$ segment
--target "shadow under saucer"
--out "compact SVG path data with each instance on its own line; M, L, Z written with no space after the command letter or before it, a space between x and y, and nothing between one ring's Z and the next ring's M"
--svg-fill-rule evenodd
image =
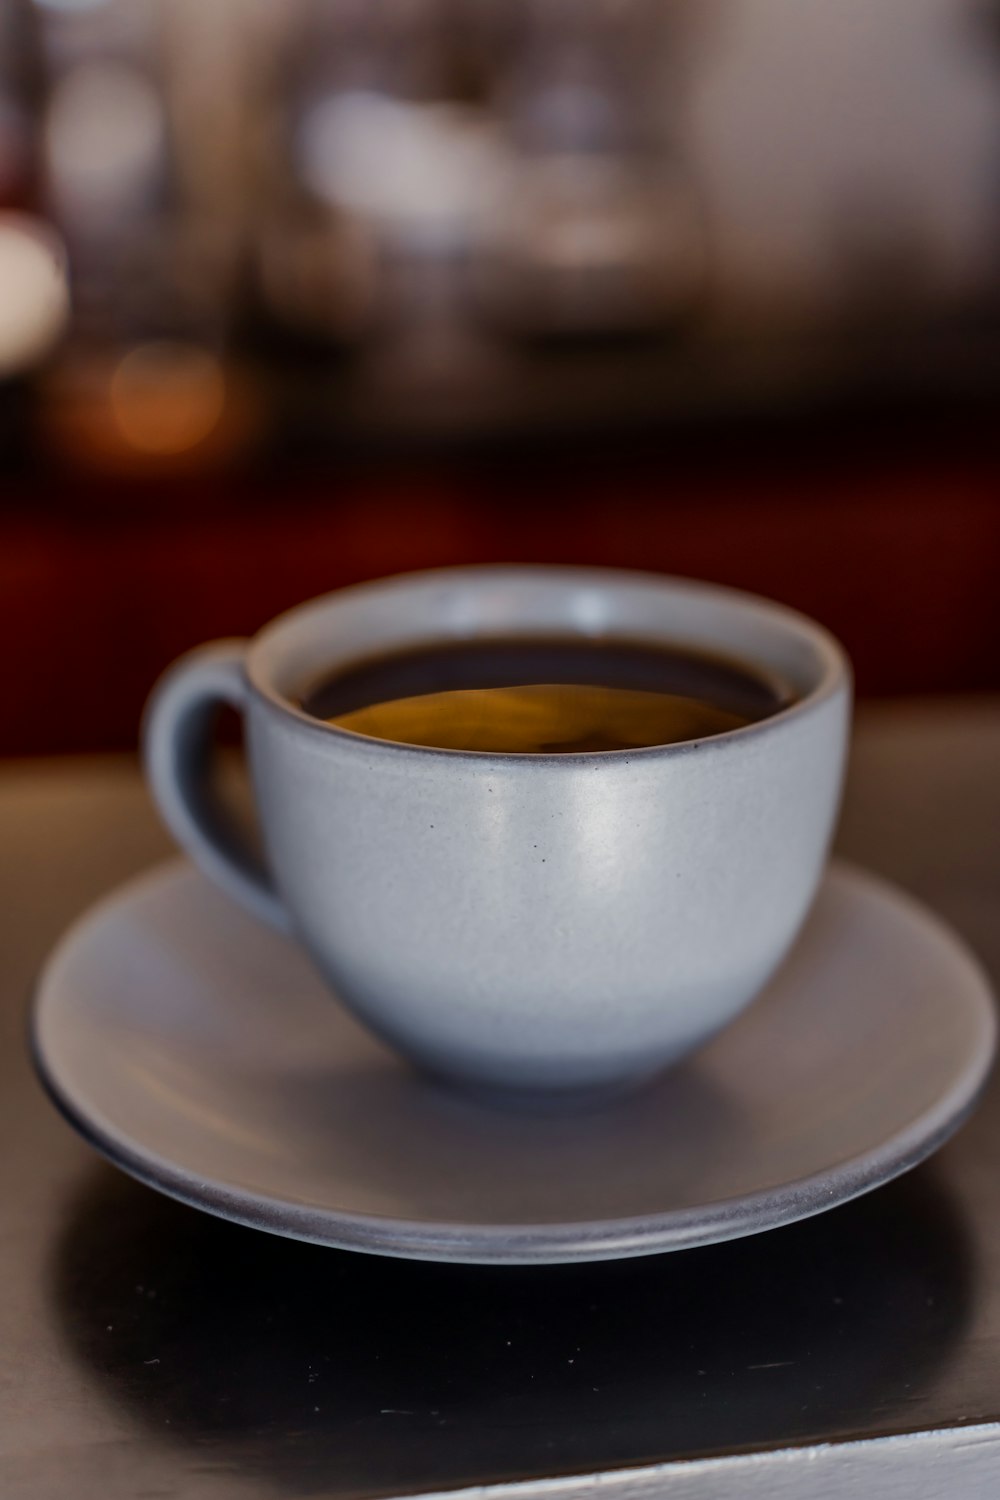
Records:
M66 1220L49 1272L54 1311L75 1358L96 1373L111 1399L166 1440L241 1470L271 1473L289 1494L362 1494L586 1471L696 1454L913 1428L967 1321L975 1272L960 1211L931 1166L827 1214L752 1238L645 1259L549 1267L480 1267L400 1261L340 1252L254 1232L175 1204L101 1164L89 1172Z

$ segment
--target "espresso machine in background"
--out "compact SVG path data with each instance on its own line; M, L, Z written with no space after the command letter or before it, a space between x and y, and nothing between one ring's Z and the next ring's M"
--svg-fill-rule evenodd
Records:
M925 372L992 381L997 361L989 308L995 258L993 184L1000 113L988 45L971 24L968 0L884 0L876 14L856 0L825 9L766 0L211 0L0 0L0 376L29 397L31 440L43 461L147 473L228 464L263 451L316 456L336 445L628 430L801 400Z
M266 305L278 321L318 327L326 306L331 327L354 342L366 327L417 324L491 328L494 338L648 332L672 323L694 295L702 258L696 197L678 171L665 102L671 24L682 7L644 0L617 5L540 0L372 4L310 4L273 76L275 121L269 140L275 207L256 225L265 269L260 283ZM295 224L326 229L330 263L340 266L341 291L296 308L293 291L303 283L267 249L278 245L294 258Z

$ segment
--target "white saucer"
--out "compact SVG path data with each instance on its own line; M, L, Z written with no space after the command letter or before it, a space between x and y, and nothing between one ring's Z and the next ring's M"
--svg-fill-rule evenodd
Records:
M996 1041L988 983L957 940L920 906L873 878L842 866L830 871L803 936L777 979L747 1013L687 1063L644 1091L589 1113L536 1116L506 1112L424 1081L358 1026L330 997L297 947L247 916L185 864L174 863L125 887L82 919L61 942L42 974L35 1007L34 1046L41 1076L68 1119L111 1160L151 1186L212 1213L273 1232L345 1248L436 1260L525 1263L614 1258L710 1243L784 1224L837 1205L898 1175L935 1150L968 1114L985 1083Z

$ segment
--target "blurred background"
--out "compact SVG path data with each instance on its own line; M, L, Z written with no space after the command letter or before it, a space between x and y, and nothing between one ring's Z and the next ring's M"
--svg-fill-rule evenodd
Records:
M0 755L131 747L150 682L176 653L212 635L249 633L288 604L344 583L402 569L466 561L588 561L690 574L753 588L817 614L846 640L863 695L1000 690L1000 0L191 0L0 0L0 624L5 645Z

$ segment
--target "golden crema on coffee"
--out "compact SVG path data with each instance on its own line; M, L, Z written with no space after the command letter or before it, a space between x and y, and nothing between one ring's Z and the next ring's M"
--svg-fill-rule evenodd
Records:
M527 638L438 645L370 659L329 675L302 700L308 712L332 725L381 740L445 749L513 754L555 754L611 751L672 744L718 735L770 716L792 700L787 686L769 674L740 662L683 648L642 643Z

